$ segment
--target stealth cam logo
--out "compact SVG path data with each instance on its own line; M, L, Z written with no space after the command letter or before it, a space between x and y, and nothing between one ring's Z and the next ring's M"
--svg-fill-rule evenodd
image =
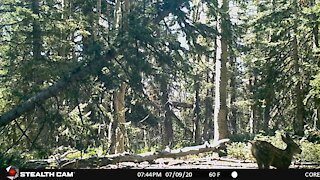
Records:
M19 174L19 169L13 166L10 166L6 168L7 174L8 175L7 178L10 178L8 179L13 180L17 178Z

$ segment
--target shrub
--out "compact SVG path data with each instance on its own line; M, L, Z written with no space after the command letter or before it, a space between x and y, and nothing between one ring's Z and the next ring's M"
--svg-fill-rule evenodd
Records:
M227 144L226 151L227 149L227 155L232 158L248 160L253 160L253 158L250 149L251 146L248 144L241 142L232 142L231 144Z
M320 144L316 144L308 141L309 140L302 140L300 143L300 144L302 151L302 152L299 157L303 161L320 162Z
M19 155L21 154L13 152L12 153L10 152L5 155L0 153L0 168L5 168L11 165L13 165L19 167L23 166L23 165L25 162L24 158Z

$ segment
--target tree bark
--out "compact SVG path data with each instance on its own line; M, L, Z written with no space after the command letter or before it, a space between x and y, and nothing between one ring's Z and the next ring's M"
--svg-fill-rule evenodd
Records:
M125 152L125 147L127 135L125 127L126 120L125 119L125 100L126 84L124 83L122 83L119 88L114 94L114 118L115 124L117 124L118 125L113 128L116 128L115 133L116 133L115 136L116 138L111 139L117 141L110 144L116 145L115 146L115 153L121 153Z
M97 12L97 17L95 22L94 20L93 27L93 35L95 39L97 38L99 30L99 24L101 13L101 0L97 0L97 8L96 6Z
M259 128L258 129L257 114L257 105L256 107L255 102L253 102L253 106L252 104L249 110L250 115L249 122L249 132L252 134L258 133L257 132Z
M115 0L115 4L114 19L114 28L117 30L120 28L121 24L120 22L122 14L121 11L121 4L122 0Z
M303 99L302 84L300 75L299 54L298 46L297 33L297 22L294 22L293 36L292 45L293 50L292 51L292 55L294 66L294 70L297 81L295 88L296 112L296 118L294 119L293 126L295 134L299 135L303 135L304 117L304 110ZM294 12L296 17L298 17L298 4L296 0L294 0Z
M233 54L230 60L230 66L232 70L230 80L230 111L229 115L230 129L231 127L230 132L232 134L236 134L237 132L237 109L235 104L236 100L237 92L237 85L236 78L237 72L236 74L237 69L236 64L236 57L234 57L234 53L231 54Z
M209 139L213 137L214 136L210 136L210 132L212 132L213 128L214 127L211 127L212 122L213 108L213 87L211 86L212 87L208 87L206 91L205 104L205 120L203 130L203 136L204 140L209 141ZM211 73L213 73L210 68L207 68L206 73L206 83L209 84L213 84L212 82L214 81L212 77L211 79ZM207 63L209 64L213 64L211 63L210 63L210 59L207 55L206 60L207 58Z
M252 76L249 81L249 86L250 94L251 104L249 110L250 117L249 118L249 131L251 134L256 133L258 132L259 128L259 124L257 116L258 116L258 108L257 103L258 99L256 97L254 93L254 88L256 85L256 76L258 76L254 73L253 72Z
M299 75L300 73L299 66L298 47L297 43L297 39L296 35L294 35L292 43L293 47L293 57L295 73L298 81L295 87L296 105L296 117L294 121L293 127L294 127L295 134L299 135L303 135L304 117L304 113L303 96L301 87L302 85Z
M212 76L213 72L212 72L211 68L207 68L206 71L206 83L208 84L212 84L206 90L205 105L205 114L204 112L205 118L204 116L205 120L203 130L203 139L206 141L210 141L208 140L214 137L209 134L213 131L212 121L213 113L213 98L214 92L213 87L214 79ZM209 65L209 66L213 65L213 62L209 56L206 56L206 61ZM214 57L213 59L215 59Z
M200 88L201 84L200 83L201 71L202 71L200 67L196 65L195 70L196 70L194 76L194 89L195 93L193 111L193 137L195 144L199 144L201 140L200 129L200 94ZM200 21L200 4L201 2L197 0L193 0L193 3L195 7L192 12L192 18L193 22L197 22ZM200 62L202 57L202 53L200 52L196 52L198 53L193 55L194 59L194 60L198 65Z
M161 101L163 117L163 124L164 132L163 146L171 146L173 143L173 133L172 120L170 111L169 96L168 89L168 85L167 81L165 77L161 77L160 83Z
M315 124L317 129L320 129L320 107L318 103L317 108L317 119L316 124Z
M110 137L110 152L113 153L123 153L125 150L125 145L129 142L125 139L127 139L127 134L125 126L126 121L125 118L125 98L126 86L128 86L124 83L121 83L119 89L115 91L113 96L114 118L112 124L109 128L116 128L108 130L112 133L109 137ZM126 31L128 30L128 26L127 21L123 20L128 16L129 8L129 4L128 0L118 0L114 3L116 3L114 15L114 21L115 29L120 32L122 27L122 30Z
M214 141L225 138L229 136L227 121L227 107L226 103L227 91L227 68L226 64L228 60L227 38L226 35L226 24L228 23L226 19L226 13L228 13L228 0L218 0L218 6L221 12L218 17L217 25L217 29L219 34L217 38L216 60L215 89L215 98L214 121Z
M193 119L193 132L194 142L197 144L199 144L201 140L200 131L200 98L199 94L200 92L200 88L199 75L196 75L194 82L195 95L194 100L194 111L193 109L194 114Z
M32 44L32 48L33 56L35 61L40 61L41 59L42 40L41 39L41 30L40 26L39 21L38 19L33 19L32 26L32 37L33 39ZM32 2L31 6L33 14L39 18L40 11L39 4L39 0L32 0Z
M265 105L263 111L263 128L262 126L264 133L265 131L268 135L269 131L269 127L270 117L271 101L271 98L272 96L268 97L266 97L265 100Z

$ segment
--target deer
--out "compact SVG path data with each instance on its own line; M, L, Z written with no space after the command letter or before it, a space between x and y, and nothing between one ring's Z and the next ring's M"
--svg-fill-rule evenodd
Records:
M259 169L269 169L271 165L272 166L278 169L288 169L291 164L294 155L296 154L300 154L302 151L298 145L294 142L290 136L286 133L286 136L281 135L282 140L287 144L287 145L286 149L280 149L274 146L270 143L265 141L260 140L256 140L256 141L252 143L251 151L253 156L256 160Z

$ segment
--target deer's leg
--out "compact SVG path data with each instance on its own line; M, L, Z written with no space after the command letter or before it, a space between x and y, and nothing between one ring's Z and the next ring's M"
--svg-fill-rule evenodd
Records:
M261 162L257 162L258 166L258 169L263 169L263 164Z
M268 162L264 164L264 169L270 169L271 162Z

